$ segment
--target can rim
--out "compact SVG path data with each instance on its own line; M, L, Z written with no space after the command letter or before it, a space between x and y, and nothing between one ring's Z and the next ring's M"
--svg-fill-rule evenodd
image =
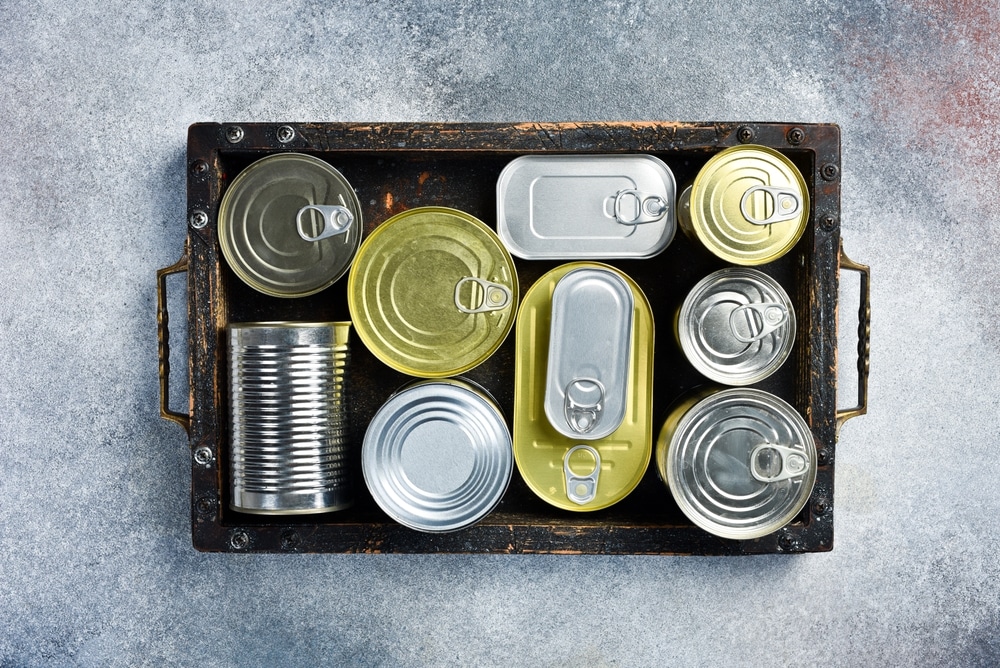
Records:
M787 156L770 147L756 144L747 144L727 148L711 157L697 174L691 187L689 213L691 226L701 243L711 252L723 260L742 266L755 266L771 262L783 256L793 248L801 238L809 224L811 202L808 186L802 173ZM707 231L716 227L703 218L701 202L704 195L703 190L706 186L704 176L721 163L732 160L737 154L758 152L770 157L790 172L802 198L802 212L798 219L795 231L779 246L751 253L736 253L730 245L720 243L717 238L709 235Z
M513 258L495 232L482 221L471 214L454 208L439 206L426 206L406 210L389 218L377 226L363 241L355 256L355 264L348 276L347 294L348 306L357 334L367 348L375 357L388 366L403 373L420 378L440 379L465 373L486 361L506 340L514 326L519 298L519 280ZM497 250L510 273L511 315L495 337L492 344L473 360L457 366L441 366L437 368L419 369L402 362L382 350L385 344L372 336L372 330L379 329L370 325L364 315L363 300L360 288L364 285L358 267L363 267L370 249L398 223L414 216L435 213L448 215L473 225Z
M781 368L790 356L796 337L797 324L794 306L786 290L772 277L756 269L748 267L727 267L711 273L696 284L687 295L678 313L676 327L678 340L686 358L696 370L710 380L730 386L743 386L752 384L767 378ZM693 316L692 310L703 297L706 288L722 279L737 278L759 281L779 296L787 311L787 321L782 327L787 333L776 355L772 356L765 365L751 368L741 373L726 372L718 366L714 366L702 356L703 349L698 343L698 337L692 337L691 328L685 325Z
M361 204L353 188L341 172L325 161L313 155L291 151L270 154L256 160L239 172L223 193L219 205L217 217L217 234L220 248L228 265L237 276L250 287L264 294L281 298L296 298L309 296L322 291L334 284L349 270L363 235ZM342 186L346 196L357 212L357 219L354 223L359 231L351 257L338 272L320 286L302 291L280 290L269 284L263 282L247 269L243 260L235 250L225 218L232 206L232 201L239 193L239 185L254 175L255 167L262 164L267 165L285 160L295 160L308 163L322 170Z
M667 445L668 449L665 455L665 481L676 503L687 518L697 526L719 537L742 540L759 538L774 533L791 521L807 504L815 485L817 471L815 439L809 426L798 412L783 399L765 391L753 388L728 388L706 394L690 406L679 419ZM734 527L714 520L698 508L688 488L678 475L679 441L684 438L691 424L704 418L705 411L713 405L727 401L735 396L769 406L784 417L804 436L803 448L809 456L809 466L806 478L794 500L785 512L766 523L747 527ZM665 431L670 423L670 418L664 426Z

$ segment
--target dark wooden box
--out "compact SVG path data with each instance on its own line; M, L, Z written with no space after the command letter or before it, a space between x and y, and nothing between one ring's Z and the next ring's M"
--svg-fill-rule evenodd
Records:
M824 551L833 548L835 446L839 415L836 406L837 323L840 252L840 133L836 125L630 122L626 123L426 124L195 124L188 129L188 236L182 261L160 272L159 289L165 291L165 275L187 268L190 408L182 414L165 407L169 386L165 299L161 293L161 391L164 415L188 427L192 454L192 529L194 546L200 550L255 552L412 552L610 554L735 554ZM792 357L777 374L755 386L785 398L801 412L814 432L819 454L818 478L810 501L792 523L775 534L752 541L721 540L690 524L650 465L640 485L625 500L601 512L575 513L555 509L531 493L515 469L508 492L496 510L472 528L445 534L422 534L394 523L374 504L361 477L360 450L366 426L378 407L409 378L382 365L353 336L348 383L356 503L350 510L314 515L277 518L242 514L229 509L229 442L225 326L231 322L271 320L347 320L346 277L319 294L299 299L276 299L253 291L233 274L219 251L216 222L221 195L237 174L254 161L273 152L294 151L316 155L340 170L355 188L362 205L366 234L392 215L417 206L440 205L461 209L495 227L495 187L501 168L518 155L544 153L650 153L662 159L674 172L679 189L690 183L702 165L721 149L743 143L763 144L783 152L798 166L808 183L812 207L807 231L792 252L760 269L778 279L795 301L799 329ZM655 312L654 433L658 432L669 405L683 393L705 382L679 352L672 331L674 313L690 288L707 274L725 265L679 232L665 252L649 260L611 261L641 284ZM513 331L496 354L466 376L490 389L510 419L513 412ZM516 261L522 292L559 261Z

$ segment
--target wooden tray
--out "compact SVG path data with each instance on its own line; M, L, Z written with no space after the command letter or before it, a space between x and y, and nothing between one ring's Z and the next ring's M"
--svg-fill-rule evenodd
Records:
M408 552L610 554L742 554L831 550L833 543L835 444L840 422L865 412L868 356L868 269L842 258L840 239L840 134L837 125L749 123L648 123L462 124L195 124L188 129L188 236L181 261L158 272L161 414L187 428L192 452L192 530L194 546L200 550L256 552ZM724 540L695 527L681 513L651 464L638 488L615 507L592 513L560 512L532 494L515 469L509 489L497 509L478 525L449 534L423 534L398 525L381 512L367 492L361 475L360 448L368 421L390 394L411 379L379 363L354 336L348 384L356 502L348 511L297 517L264 517L238 513L229 508L227 394L224 329L229 322L272 320L348 320L345 278L316 296L283 300L255 292L233 274L220 254L216 223L221 194L242 169L270 152L295 151L317 155L341 171L355 188L362 205L366 234L392 215L417 206L440 205L461 209L495 227L495 185L501 169L516 156L535 153L651 153L668 164L682 189L714 153L745 142L778 148L798 166L808 183L812 205L808 228L798 245L786 256L760 268L777 279L794 299L798 321L797 339L791 358L778 373L755 386L787 399L804 415L816 439L820 464L811 500L793 522L775 534L752 541ZM685 360L671 334L674 312L695 282L725 264L679 233L663 254L648 260L610 261L640 283L652 305L657 328L654 379L654 433L658 432L671 401L705 382ZM862 271L859 337L859 406L838 412L836 402L838 284L840 266ZM166 275L187 270L190 407L183 413L167 407L169 386ZM513 403L513 333L493 357L465 375L490 389L510 419ZM559 261L516 261L522 292Z

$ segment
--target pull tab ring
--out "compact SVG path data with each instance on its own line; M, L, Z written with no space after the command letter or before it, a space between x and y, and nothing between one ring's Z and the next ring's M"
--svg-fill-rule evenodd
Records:
M669 206L666 200L659 195L644 192L634 189L623 189L616 194L614 200L614 216L617 222L623 225L631 226L659 221L666 215ZM632 203L632 215L626 215L623 210L627 200Z
M769 483L782 481L803 476L809 468L809 463L804 450L767 443L756 446L750 453L750 470L753 477L760 482ZM762 461L766 457L767 461Z
M754 225L765 226L793 219L798 216L801 208L801 200L798 194L785 188L770 186L757 185L746 190L741 199L740 208L742 214L746 221ZM760 192L769 196L772 204L772 214L759 219L754 213L751 200L754 194ZM767 207L765 202L765 215Z
M735 339L742 343L753 343L761 340L784 325L788 320L788 309L781 303L766 302L768 303L754 303L742 305L732 311L729 318L730 330ZM743 334L738 324L741 319L745 321L749 333L749 337Z
M342 234L348 231L353 224L354 216L348 208L338 205L320 205L310 204L300 208L296 217L297 230L300 237L307 242L314 242ZM317 211L322 218L324 225L322 231L314 236L309 235L304 226L303 215L308 211Z
M571 381L565 388L565 400L564 407L566 420L572 430L579 434L585 434L591 432L601 420L606 392L604 385L595 378L578 378Z
M591 501L596 497L601 465L601 459L597 450L590 446L582 444L573 447L566 453L563 459L567 498L577 504L582 505ZM577 475L570 469L569 462L572 454L580 450L588 451L594 458L595 462L593 470L585 475Z
M507 286L476 277L464 277L458 281L455 288L454 299L456 307L463 313L472 314L496 311L506 308L512 299L512 292ZM461 290L468 282L477 285L483 290L482 300L478 305L466 306L461 299Z

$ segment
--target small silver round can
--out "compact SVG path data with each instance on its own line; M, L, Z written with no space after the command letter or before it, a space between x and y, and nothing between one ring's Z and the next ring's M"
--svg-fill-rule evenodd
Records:
M261 323L234 323L229 326L230 405L232 508L241 512L272 515L328 512L348 507L353 499L348 467L347 417L344 399L344 375L348 360L349 322L315 323L291 322L269 322Z
M428 532L447 532L469 527L484 518L500 501L508 486L513 468L511 436L499 407L486 392L471 383L455 379L416 382L396 393L383 405L369 424L362 449L363 477L375 501L392 519L412 529Z
M816 479L816 447L810 428L794 408L778 397L754 388L732 388L719 391L703 391L690 395L673 407L660 433L656 448L657 469L679 507L694 524L717 536L733 539L753 539L772 533L794 519L808 501Z
M796 323L793 305L787 293L776 280L756 269L733 267L714 272L702 280L689 292L679 311L676 323L676 333L679 344L689 362L708 379L728 385L741 386L755 383L771 375L787 360L795 341Z

